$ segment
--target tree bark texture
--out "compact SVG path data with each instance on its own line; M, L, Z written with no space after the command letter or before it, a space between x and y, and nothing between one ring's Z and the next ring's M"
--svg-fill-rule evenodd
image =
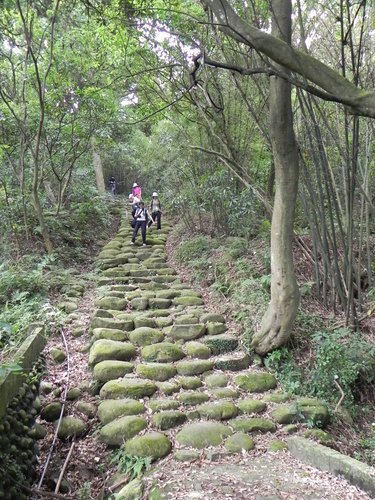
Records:
M96 181L98 190L103 193L105 193L105 184L103 172L102 163L100 155L97 150L97 147L95 138L93 137L91 141L93 158L93 163L96 176Z
M263 355L288 342L299 304L299 292L294 271L292 249L294 214L297 194L299 169L297 147L293 127L293 119L291 103L291 86L286 80L272 75L270 83L270 132L275 168L275 196L271 230L271 300L267 310L262 320L261 328L254 336L252 344L258 354ZM291 38L291 0L272 0L273 17L272 32L275 37L280 37L289 43Z

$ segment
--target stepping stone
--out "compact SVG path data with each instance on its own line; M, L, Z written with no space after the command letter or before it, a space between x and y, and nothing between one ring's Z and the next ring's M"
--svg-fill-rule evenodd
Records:
M195 405L200 404L209 400L209 396L206 394L202 392L194 391L188 391L184 392L181 392L178 396L178 401L184 405Z
M182 424L187 420L187 416L183 412L179 411L175 411L171 410L172 411L161 411L152 416L152 420L154 425L158 428L162 430L166 430L171 428L176 427Z
M180 390L180 386L178 383L174 382L158 382L157 385L158 389L165 394L168 395L172 394L179 391Z
M112 317L93 317L90 322L91 329L102 328L113 329L117 329L127 331L133 330L133 320L125 320L123 321L115 319Z
M138 317L134 318L134 328L137 329L143 327L153 328L157 327L156 323L154 318L144 317Z
M151 328L146 327L142 327L136 329L129 334L129 338L132 343L139 346L145 346L153 344L156 344L160 342L164 339L164 334L159 330Z
M122 416L137 415L145 411L144 405L140 402L136 400L132 399L118 399L116 400L111 399L100 402L98 409L98 418L102 424L106 424Z
M201 387L203 384L200 378L195 376L181 376L177 378L178 382L183 389L195 389Z
M259 400L249 399L244 399L246 400L241 400L236 402L237 405L241 413L247 414L256 413L260 413L264 411L265 411L267 406L265 402Z
M319 427L323 427L327 425L329 421L329 415L327 406L321 401L316 399L308 398L301 398L296 401L299 414L304 418L299 420L309 422L315 426Z
M193 447L194 448L203 449L209 446L219 446L225 438L229 437L232 433L230 428L218 422L199 422L186 425L176 436L176 440L179 444Z
M198 319L196 316L188 314L182 314L176 318L175 323L177 325L196 324L198 323Z
M144 429L147 427L147 421L142 417L132 415L128 416L120 417L103 426L99 431L99 439L108 445L113 445L121 446L126 441L140 433Z
M251 373L239 374L234 377L234 383L244 390L251 392L258 393L265 392L276 387L277 383L276 378L271 373L263 372L253 372Z
M243 451L249 451L254 449L255 445L253 439L246 434L242 432L237 432L225 440L224 446L227 450L233 453L240 453Z
M156 292L155 294L156 298L161 298L168 299L172 300L173 299L179 295L179 292L174 290L161 290Z
M209 360L190 360L188 361L181 361L176 364L177 373L181 375L198 375L208 371L212 370L214 365L213 361Z
M126 379L114 380L105 383L100 392L100 397L103 399L132 398L137 399L152 395L157 390L157 386L152 381L133 378L124 378Z
M219 334L221 335L210 336L206 336L201 339L202 343L209 347L214 355L218 355L234 351L238 346L239 342L237 338L232 335L228 334Z
M197 460L199 457L199 452L193 450L181 449L180 450L176 450L174 454L174 458L178 461L183 462L191 462Z
M194 358L204 359L208 359L211 355L211 349L207 346L201 342L195 341L190 341L192 342L187 342L185 345L187 355Z
M96 301L95 304L96 305L102 309L105 309L122 310L126 309L128 301L124 298L123 299L114 297L110 296L112 297L104 297Z
M127 374L132 372L135 364L128 362L124 361L110 360L106 360L100 362L95 365L93 370L94 378L100 382L105 382L116 379L122 377Z
M209 419L220 420L224 420L232 418L237 416L238 410L236 406L232 402L228 401L217 401L219 402L207 403L197 407L196 409L199 413L201 417Z
M263 400L267 402L280 403L288 401L290 399L290 395L286 393L275 392L275 393L268 394L264 395Z
M250 356L246 353L238 351L228 354L224 354L216 358L215 361L214 368L219 370L228 371L241 371L247 369L250 365Z
M221 399L235 399L238 397L238 393L234 389L226 387L222 388L218 388L211 391L211 393L214 398Z
M172 302L170 299L158 298L151 298L153 299L149 299L149 307L152 309L165 309L169 308L172 304Z
M224 374L220 374L214 373L213 374L207 375L204 379L206 385L211 388L220 387L225 387L227 384L227 378Z
M150 361L161 362L161 363L177 361L185 357L185 355L181 348L177 345L173 343L167 342L163 342L150 345L142 348L141 355L145 361Z
M94 342L90 350L89 357L89 365L95 365L101 361L108 360L113 360L128 361L135 357L136 351L134 345L130 343L124 342L113 341L113 340L102 339Z
M150 457L153 461L163 457L170 453L172 446L170 441L164 434L156 432L150 432L142 436L138 436L127 441L124 446L125 453L129 455L141 457Z
M225 319L222 315L214 313L207 313L203 315L202 315L200 319L201 322L204 323L212 322L215 323L219 322L220 323L225 323Z
M133 310L146 310L148 307L149 303L149 299L145 298L135 298L130 301L130 304Z
M93 336L95 340L104 339L120 341L124 341L128 338L128 334L124 331L118 329L102 328L95 328L93 331Z
M164 381L168 380L176 375L176 368L173 364L161 363L149 363L147 364L138 364L136 368L136 373L141 377L153 380L160 381Z
M216 335L221 334L226 332L227 328L225 324L220 322L214 322L216 323L210 322L209 321L206 325L207 331L207 335Z
M271 412L271 416L277 423L282 424L290 424L295 422L300 419L298 419L298 413L296 403L291 405L286 405L280 406L275 409Z
M164 399L160 399L150 400L149 404L149 408L154 412L157 412L165 410L174 410L178 408L179 406L179 402L173 399L170 399L166 398Z
M164 328L172 325L173 324L173 320L171 318L163 317L157 317L156 319L155 317L156 326L160 328Z
M258 431L263 433L270 432L275 432L276 428L275 424L271 421L263 418L237 418L230 421L230 425L236 430L246 432L254 432Z
M59 438L63 440L73 437L80 437L85 433L86 429L86 424L80 419L69 416L61 418L59 429L57 434ZM55 422L55 427L57 426L57 422Z
M190 306L203 305L204 303L203 299L199 297L193 296L182 296L180 297L176 297L173 302L176 305Z
M171 337L176 340L193 340L200 337L205 334L206 326L203 324L175 324L172 328L170 334Z

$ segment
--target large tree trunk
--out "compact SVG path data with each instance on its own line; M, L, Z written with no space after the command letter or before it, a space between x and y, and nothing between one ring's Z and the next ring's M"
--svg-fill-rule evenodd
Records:
M275 168L275 197L271 231L271 300L268 308L263 318L260 330L255 334L252 344L258 354L263 355L284 344L288 341L298 308L299 300L299 293L294 271L292 249L294 215L298 184L298 159L297 148L293 128L293 118L291 104L291 85L279 77L273 76L270 82L270 132ZM273 17L272 34L290 43L291 31L291 0L272 0Z
M97 150L95 137L94 139L94 136L91 140L93 159L93 163L95 171L97 187L100 192L105 193L105 183L104 178L101 158Z

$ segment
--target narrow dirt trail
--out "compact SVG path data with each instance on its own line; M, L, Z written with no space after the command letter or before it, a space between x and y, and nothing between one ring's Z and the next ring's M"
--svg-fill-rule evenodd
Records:
M291 457L286 449L285 438L293 433L304 434L309 426L324 426L328 419L327 409L321 402L305 398L293 401L281 391L274 376L252 363L249 355L241 350L240 339L232 332L228 333L224 316L208 312L200 293L181 282L175 270L169 267L165 251L165 243L170 227L165 223L162 230L148 233L147 246L131 245L131 228L125 219L114 239L104 247L98 257L98 272L95 299L90 292L90 304L96 307L88 323L87 314L82 326L84 336L90 335L91 349L73 366L91 394L85 405L77 398L62 419L59 434L67 451L69 440L76 436L79 452L78 460L91 470L86 481L92 481L95 495L87 498L111 497L111 484L121 483L123 477L106 466L104 449L123 447L127 455L152 458L155 466L143 479L118 488L116 498L216 498L352 498L365 499L369 497L344 481L304 465ZM103 464L101 468L102 480L92 477L98 463ZM77 455L69 477L77 471ZM79 435L87 446L79 446ZM94 433L97 418L100 424Z

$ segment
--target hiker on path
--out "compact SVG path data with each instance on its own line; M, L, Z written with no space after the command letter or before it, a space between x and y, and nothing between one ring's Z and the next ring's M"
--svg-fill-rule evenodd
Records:
M109 177L109 185L112 196L116 194L116 181L113 175Z
M139 205L134 214L135 225L132 237L131 244L135 245L135 240L139 229L141 229L142 238L142 242L143 246L146 246L146 228L148 216L148 213L142 201L140 200Z
M157 230L161 230L161 214L162 216L161 204L157 192L153 192L152 197L150 208L151 210L151 215L152 219L150 221L148 225L149 228L156 219L157 222Z
M142 191L140 186L135 182L132 187L132 192L133 196L138 197L136 198L142 199Z

